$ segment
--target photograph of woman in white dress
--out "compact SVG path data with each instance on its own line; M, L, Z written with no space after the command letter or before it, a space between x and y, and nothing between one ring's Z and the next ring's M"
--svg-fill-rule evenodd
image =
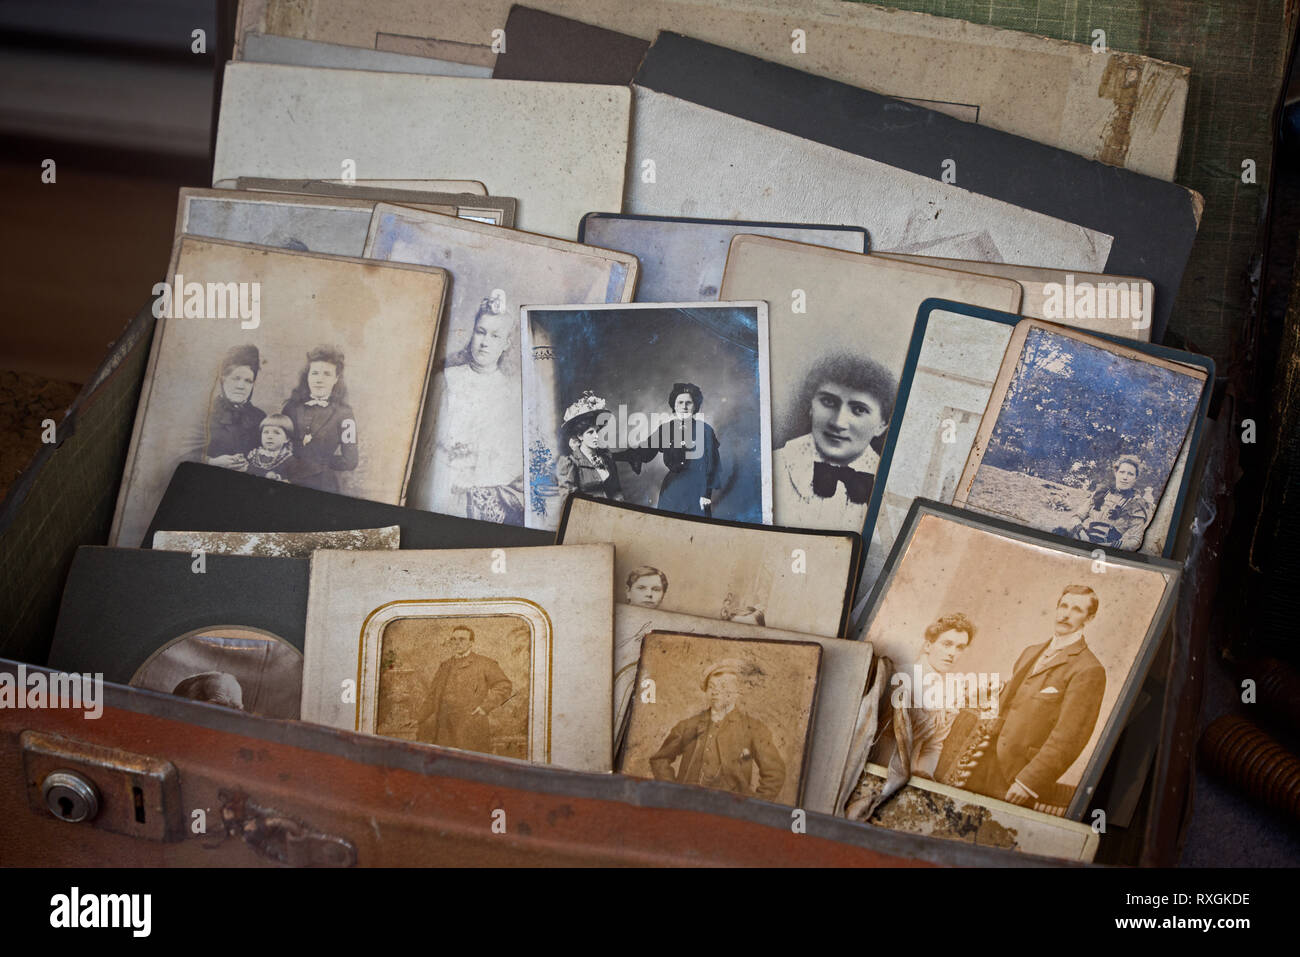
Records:
M516 317L506 309L505 295L498 289L480 303L469 344L448 359L432 383L438 437L422 471L425 480L413 497L413 505L440 513L516 525L523 524L523 495L522 452L518 439L522 429L521 394L519 382L501 370L502 358L515 341Z

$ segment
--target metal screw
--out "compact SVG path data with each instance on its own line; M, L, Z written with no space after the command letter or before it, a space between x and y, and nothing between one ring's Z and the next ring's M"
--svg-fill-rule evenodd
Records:
M68 771L54 771L45 778L42 785L42 793L48 809L59 819L72 823L82 822L93 818L99 810L99 795L94 785L78 774Z

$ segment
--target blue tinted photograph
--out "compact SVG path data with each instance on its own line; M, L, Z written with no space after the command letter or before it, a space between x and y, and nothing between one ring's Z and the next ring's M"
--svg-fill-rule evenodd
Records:
M1125 551L1140 551L1195 418L1206 378L1203 370L1132 356L1099 342L1088 342L1035 326L1028 333L964 503L973 510L1005 517L1037 529Z

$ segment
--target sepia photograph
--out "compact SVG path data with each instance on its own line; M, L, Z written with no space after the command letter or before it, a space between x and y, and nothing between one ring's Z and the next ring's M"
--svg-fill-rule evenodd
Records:
M873 661L873 650L868 643L816 636L734 621L714 620L631 603L615 605L614 630L615 750L625 740L643 641L647 633L658 632L789 642L816 643L822 650L816 706L801 807L820 813L834 814L858 715Z
M1017 326L980 428L953 499L954 504L1084 542L1125 551L1160 552L1142 545L1188 439L1202 416L1202 397L1211 373L1206 367L1173 361L1036 320L1025 320Z
M894 667L887 693L893 714L881 718L881 731L871 758L876 763L919 776L1047 813L1081 819L1170 615L1179 565L1159 558L1114 555L1096 560L1088 544L1068 545L1043 534L918 498L871 601L860 636Z
M868 246L867 230L858 227L670 217L609 213L588 213L582 220L578 241L635 255L642 266L636 298L640 303L719 300L730 241L738 234L767 236L864 254Z
M563 544L610 543L615 544L614 601L828 637L844 636L860 559L861 539L856 533L796 530L682 516L575 492L566 501L556 539Z
M302 719L338 728L546 765L606 773L613 770L612 689L613 548L608 544L595 545L388 551L316 551L311 561L303 673ZM355 700L338 694L346 682L356 689Z
M525 525L524 456L521 385L520 306L541 302L603 303L631 301L638 272L636 257L569 242L386 204L376 206L364 255L377 259L444 267L454 276L419 439L407 505L429 511L513 525Z
M641 690L633 699L627 734L620 754L619 771L623 774L708 788L793 806L801 802L822 652L820 644L712 637L653 631L643 639L636 685Z
M396 505L402 505L448 278L442 270L296 252L182 236L164 295L183 282L172 317L156 302L161 314L138 407L110 543L138 545L176 465L192 460L278 481Z
M157 649L131 676L130 685L210 703L267 717L295 719L299 717L303 654L285 639L258 629L240 626L213 626L182 635Z
M381 528L310 532L239 532L155 531L151 547L156 550L211 554L301 558L310 558L312 552L319 549L379 550L400 548L400 526L393 525Z
M791 527L863 531L918 308L927 297L942 296L1013 311L1022 295L1016 282L763 237L740 235L732 240L721 292L722 297L762 299L770 303L773 522Z
M386 623L380 636L379 669L374 733L448 747L531 760L529 725L533 688L531 663L534 627L526 617L507 614L484 614L473 616L401 617Z
M685 515L758 523L771 523L766 304L759 302L698 303L604 306L531 306L523 308L525 441L528 466L526 499L528 527L554 529L568 492L578 491Z

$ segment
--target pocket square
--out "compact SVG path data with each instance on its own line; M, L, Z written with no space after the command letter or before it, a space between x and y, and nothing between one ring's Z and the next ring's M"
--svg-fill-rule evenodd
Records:
M1038 693L1043 694L1054 694L1059 693L1059 690L1053 686L1048 687L1043 689Z

